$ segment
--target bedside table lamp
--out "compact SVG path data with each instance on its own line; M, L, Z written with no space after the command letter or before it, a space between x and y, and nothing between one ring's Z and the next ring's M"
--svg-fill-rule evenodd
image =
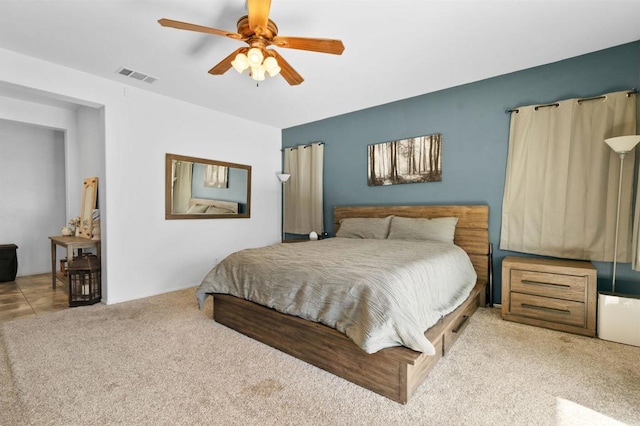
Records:
M620 156L620 168L618 190L614 247L612 286L611 293L606 292L598 294L598 335L601 339L638 346L640 346L640 298L630 297L615 294L619 223L624 159L627 153L632 152L640 141L640 135L630 135L605 139L606 144Z
M285 238L285 228L284 230L285 224L285 199L284 186L285 184L289 179L291 175L290 174L282 173L276 173L277 177L280 182L281 182L282 186L282 220L281 224L282 242L284 242Z

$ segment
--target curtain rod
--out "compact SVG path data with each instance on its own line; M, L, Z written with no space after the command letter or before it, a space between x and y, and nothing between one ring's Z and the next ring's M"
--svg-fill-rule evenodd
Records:
M313 142L313 143L297 145L292 147L286 147L281 149L281 151L283 151L287 149L292 149L290 150L301 148L307 148L313 145L324 145L324 142Z
M605 95L598 96L587 98L578 99L578 104L589 101L603 99L607 96ZM540 108L551 107L551 106L558 107L560 103L555 102L553 103L537 106L534 108L536 111ZM633 88L626 93L627 97L631 96L633 94L637 94L639 89ZM508 109L504 112L508 114L514 112L518 113L520 111L516 108L517 109Z

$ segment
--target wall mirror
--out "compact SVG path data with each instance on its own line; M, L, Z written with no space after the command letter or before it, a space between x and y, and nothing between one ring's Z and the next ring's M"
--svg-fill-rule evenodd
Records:
M85 178L83 184L83 191L82 196L80 220L78 236L86 238L92 238L93 216L93 211L96 207L98 184L98 178L96 177Z
M171 154L166 153L165 166L165 219L172 219L239 218L250 218L251 181L251 166L207 159Z

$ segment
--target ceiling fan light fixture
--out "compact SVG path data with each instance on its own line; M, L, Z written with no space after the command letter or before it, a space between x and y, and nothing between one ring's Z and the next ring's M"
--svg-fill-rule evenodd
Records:
M252 67L251 70L251 77L255 80L257 81L261 81L265 80L265 69L263 65L258 65L260 66Z
M249 68L249 64L247 56L243 53L239 53L231 63L234 68L238 73L242 73L245 69Z
M247 56L249 64L251 67L255 67L261 65L263 61L264 57L263 53L262 53L261 49L257 48L254 47L249 50Z
M273 57L269 56L264 60L263 65L265 69L269 74L270 77L273 77L277 75L281 70L276 59Z

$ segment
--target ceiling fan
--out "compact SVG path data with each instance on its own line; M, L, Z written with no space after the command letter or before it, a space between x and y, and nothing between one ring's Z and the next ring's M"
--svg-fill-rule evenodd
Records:
M275 23L269 19L271 0L246 0L247 15L240 18L237 23L237 33L217 29L163 18L157 21L161 26L228 37L247 43L248 47L241 47L237 49L208 71L211 75L221 75L228 71L232 66L241 74L247 68L253 80L260 81L265 80L265 72L272 77L280 73L290 85L298 85L304 81L301 75L275 50L266 48L272 45L278 47L303 50L340 55L344 50L344 45L340 40L296 37L278 36L278 29Z

